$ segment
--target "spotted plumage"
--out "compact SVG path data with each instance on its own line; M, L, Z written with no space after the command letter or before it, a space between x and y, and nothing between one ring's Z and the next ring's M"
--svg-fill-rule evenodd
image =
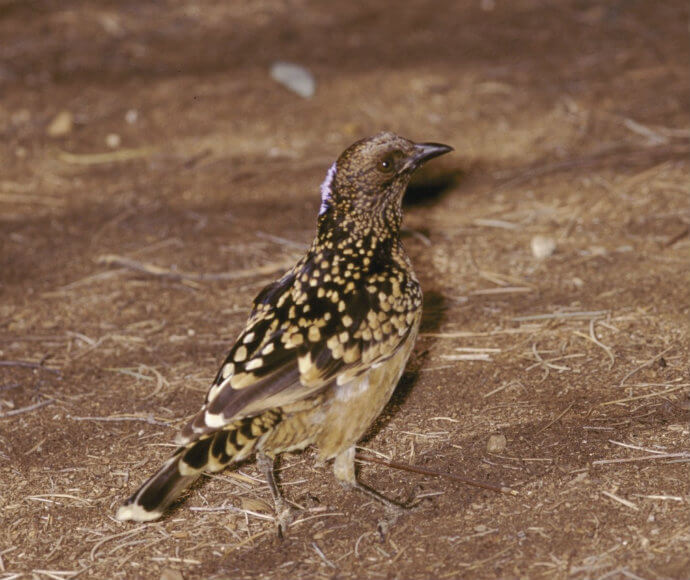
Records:
M178 451L118 510L118 519L143 521L157 518L202 471L217 471L256 452L279 507L283 499L273 479L273 457L314 444L323 460L335 459L334 470L337 480L358 488L383 501L388 501L357 482L354 469L354 447L389 399L401 375L415 341L421 315L422 293L399 237L402 218L401 199L413 171L426 160L452 150L447 145L416 144L391 133L382 133L351 145L329 169L322 188L317 234L307 253L281 278L264 288L255 299L247 324L223 362L200 410L178 436Z

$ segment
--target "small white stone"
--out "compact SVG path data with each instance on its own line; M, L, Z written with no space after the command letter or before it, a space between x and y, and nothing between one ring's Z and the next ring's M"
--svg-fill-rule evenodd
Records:
M531 249L534 256L538 259L543 259L552 255L556 248L556 242L553 238L545 236L537 235L532 238L531 243Z
M305 67L292 63L278 61L272 64L270 71L271 78L295 93L304 98L310 98L315 94L316 83L314 77Z
M49 137L57 138L62 137L70 133L73 128L73 115L68 111L61 111L53 118L46 131Z
M507 445L507 441L505 436L501 434L494 434L489 437L487 444L487 452L492 453L500 453L505 450Z
M117 134L111 133L106 136L106 145L110 148L114 149L118 148L121 144L121 137Z

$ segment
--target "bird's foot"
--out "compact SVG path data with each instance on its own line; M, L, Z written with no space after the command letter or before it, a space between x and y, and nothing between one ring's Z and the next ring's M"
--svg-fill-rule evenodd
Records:
M301 510L292 506L286 502L279 502L281 505L276 504L275 509L275 519L277 527L277 532L278 538L282 540L286 537L287 529L295 519L297 515Z

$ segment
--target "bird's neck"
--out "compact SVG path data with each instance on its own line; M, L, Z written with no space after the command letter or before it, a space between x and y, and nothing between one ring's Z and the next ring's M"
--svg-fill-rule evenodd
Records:
M325 244L338 251L348 250L355 254L367 254L372 251L376 254L383 256L391 256L401 250L400 239L400 229L402 221L402 210L398 208L391 208L386 211L362 215L351 211L340 213L336 208L332 208L319 217L316 243Z

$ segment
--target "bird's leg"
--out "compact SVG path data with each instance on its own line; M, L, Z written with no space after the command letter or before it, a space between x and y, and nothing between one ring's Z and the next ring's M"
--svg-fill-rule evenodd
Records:
M290 523L294 514L294 510L286 501L275 479L275 458L260 451L257 455L257 464L263 472L271 491L273 497L279 536L282 538L285 534L287 527Z
M400 515L406 510L412 509L416 505L412 503L403 504L390 499L373 489L359 482L356 477L355 468L355 447L352 446L336 456L334 463L334 474L336 479L345 487L352 489L356 489L382 504L391 512L396 516Z

